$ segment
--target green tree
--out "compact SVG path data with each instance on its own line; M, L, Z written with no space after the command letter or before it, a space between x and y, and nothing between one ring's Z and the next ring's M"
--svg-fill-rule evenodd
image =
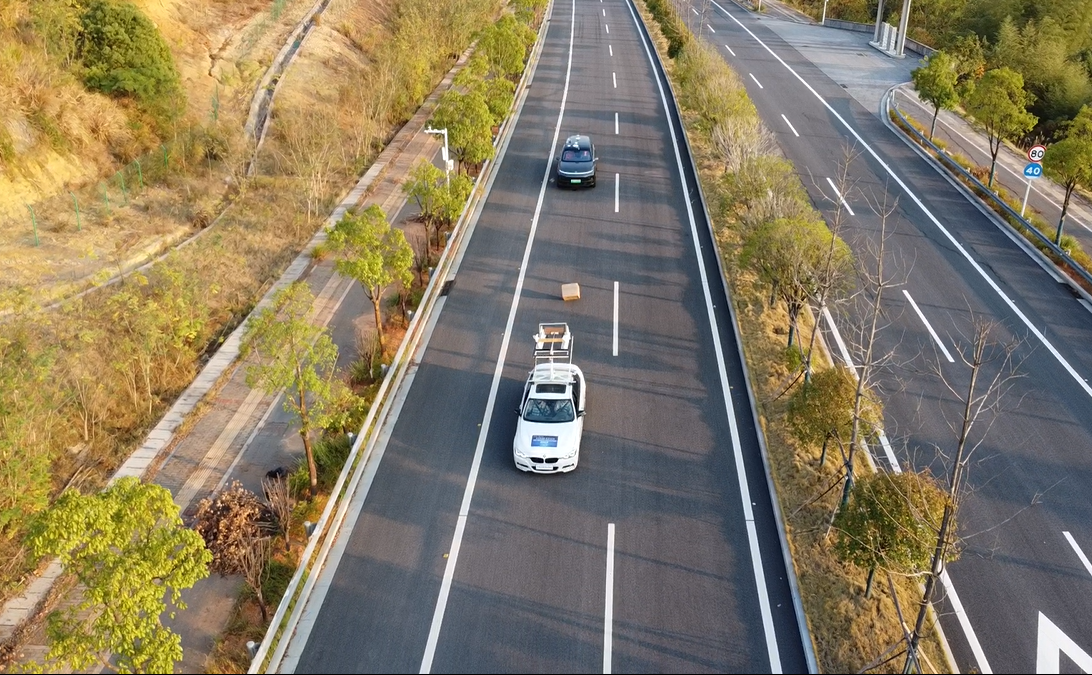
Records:
M466 164L476 165L493 157L495 152L492 142L492 129L494 117L482 92L473 90L462 92L451 88L443 96L438 104L430 125L435 128L447 128L450 150L459 161L460 169Z
M498 78L519 77L523 72L528 54L537 37L535 33L527 24L520 21L513 15L507 14L485 29L478 40L477 49L482 54L489 65L490 72Z
M172 119L181 113L181 92L180 79L170 50L153 22L149 20L137 6L129 2L113 2L109 0L92 0L82 18L78 52L84 67L84 80L89 87L112 95L134 98L146 109L162 119Z
M1026 110L1031 99L1024 89L1022 75L1006 67L1002 67L987 71L970 92L964 103L967 112L984 127L988 138L991 155L991 161L988 185L991 189L995 175L997 156L1005 139L1017 141L1035 126L1038 119Z
M52 351L41 346L24 317L8 317L0 336L0 536L9 537L26 523L29 517L47 506L50 490L50 458L46 442L56 406L49 385L54 357Z
M849 440L853 427L857 382L852 372L845 367L837 366L816 373L794 392L788 403L787 421L794 436L803 443L822 446L820 465L824 463L829 441L833 439L843 444ZM882 409L880 403L871 392L867 390L861 409L861 415L868 427L873 428L882 423Z
M823 281L821 277L825 268L832 235L822 221L806 218L780 218L759 225L745 240L740 258L741 265L755 272L761 281L771 287L771 304L777 296L785 302L789 317L788 345L793 345L799 313L810 299L815 297Z
M915 88L922 99L930 103L934 108L934 114L932 118L929 135L930 141L933 138L936 122L940 109L952 110L958 102L956 87L958 76L951 57L940 50L924 61L924 65L912 71L911 75Z
M1063 186L1065 194L1055 237L1055 244L1060 245L1065 221L1072 194L1078 186L1092 187L1092 139L1085 138L1080 135L1073 135L1048 146L1043 162L1043 169L1047 176Z
M84 670L97 661L106 669L124 673L171 672L182 657L181 638L160 622L167 608L166 595L174 607L168 614L173 618L176 609L186 609L180 593L207 575L211 555L198 534L184 526L170 492L161 486L141 483L136 477L125 477L95 495L83 495L69 488L32 525L26 541L34 557L56 556L68 572L75 575L82 587L82 600L73 607L52 612L48 618L49 660L65 663L76 671ZM116 662L106 660L112 654Z
M325 329L311 323L310 315L314 299L305 282L297 281L274 294L271 305L252 317L245 330L242 341L245 356L255 355L255 362L247 367L246 385L268 391L286 390L284 410L293 415L299 424L299 433L303 442L309 475L309 491L312 498L317 492L318 472L313 449L312 431L323 427L331 414L335 413L343 385L334 373L338 350Z
M433 229L437 223L445 175L444 171L426 159L422 159L412 168L408 178L403 182L402 189L404 193L415 201L421 212L421 217L426 227L426 234L427 244L431 246Z
M928 473L903 472L898 474L884 473L874 474L861 479L851 494L848 505L837 513L833 524L836 529L835 551L842 560L868 570L865 596L870 597L875 571L881 569L903 574L916 573L928 567L933 553L936 535L943 517L947 494Z
M384 291L396 281L407 287L412 281L413 252L400 229L392 228L381 208L373 204L362 212L345 214L338 223L328 230L328 241L337 256L335 267L337 273L358 281L373 305L379 347L381 352L383 348L383 332L381 306Z
M473 190L474 184L472 179L464 174L459 174L450 178L441 194L437 214L440 228L450 228L460 216Z
M985 72L986 66L985 50L982 41L977 35L970 33L954 38L944 51L952 57L953 63L957 76L956 88L961 99L966 98L966 94L973 88L973 83L982 77Z

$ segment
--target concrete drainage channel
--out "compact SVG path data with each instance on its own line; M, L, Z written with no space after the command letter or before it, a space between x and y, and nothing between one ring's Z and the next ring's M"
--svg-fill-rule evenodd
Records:
M317 23L319 17L332 0L318 0L297 25L263 77L253 97L247 121L244 128L247 135L255 144L247 167L246 176L253 175L259 151L268 130L268 121L276 91L281 78L305 40Z

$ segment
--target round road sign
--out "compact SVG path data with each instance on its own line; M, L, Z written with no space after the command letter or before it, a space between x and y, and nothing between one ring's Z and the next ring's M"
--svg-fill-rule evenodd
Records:
M1027 154L1028 158L1033 162L1041 162L1045 156L1046 148L1042 145L1034 145L1029 150Z
M1023 172L1026 178L1033 179L1041 177L1042 173L1042 167L1040 163L1033 162L1026 165Z

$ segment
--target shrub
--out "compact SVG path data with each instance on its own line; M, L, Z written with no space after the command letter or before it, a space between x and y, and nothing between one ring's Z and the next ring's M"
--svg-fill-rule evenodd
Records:
M180 111L181 90L179 77L169 48L153 23L134 4L113 2L109 0L93 0L81 18L81 31L78 43L78 52L84 67L84 80L88 87L115 96L133 98L157 120L166 121L175 118Z

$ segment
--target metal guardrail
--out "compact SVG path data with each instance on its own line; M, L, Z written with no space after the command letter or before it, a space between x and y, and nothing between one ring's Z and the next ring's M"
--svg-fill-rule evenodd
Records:
M975 186L985 199L991 201L1028 231L1054 255L1061 259L1092 288L1092 274L1073 259L1051 239L1023 217L985 185L960 165L944 150L938 147L927 138L903 115L896 102L888 108L895 113L906 129L924 146L932 151L943 165L957 173Z
M493 170L494 162L487 160L445 246L403 340L384 378L362 426L354 441L344 467L331 491L332 498L328 502L300 558L300 562L253 658L248 673L264 672L265 666L279 667L304 609L337 536L377 441L377 431L388 415L399 387L414 363L413 359L446 280L456 260L473 213L484 195L484 188ZM500 147L511 128L510 120L526 91L530 75L541 51L544 36L549 24L549 11L542 23L526 69L517 87L509 115L502 124L494 141L494 147Z

